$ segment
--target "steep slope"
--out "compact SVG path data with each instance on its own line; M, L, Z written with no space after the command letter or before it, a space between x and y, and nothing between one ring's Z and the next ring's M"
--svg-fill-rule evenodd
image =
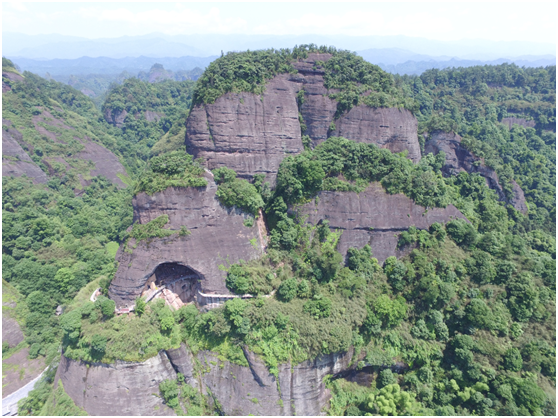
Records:
M228 209L222 206L215 195L217 188L212 176L209 172L205 177L208 183L207 187L187 188L168 188L151 196L145 193L137 194L133 200L135 224L144 225L162 216L168 216L167 229L178 231L183 227L190 231L190 235L151 239L147 242L132 239L120 248L116 256L119 266L110 287L109 295L119 306L130 305L146 288L146 284L151 276L157 275L157 269L165 264L188 267L196 277L195 281L196 291L211 294L230 294L224 283L226 272L220 265L226 266L243 259L248 260L261 256L263 247L262 238L257 227L248 227L243 224L248 215L235 208Z
M174 411L170 410L159 397L153 396L158 390L158 385L166 379L177 379L177 373L182 373L187 383L212 397L219 413L226 415L241 415L312 416L319 415L323 406L330 396L322 379L327 375L334 375L348 368L353 352L327 355L295 365L281 364L277 376L273 376L258 357L248 351L249 367L241 366L222 359L208 351L200 351L194 357L183 344L178 349L162 351L156 356L142 363L118 363L108 366L104 365L81 363L62 357L57 376L76 405L83 408L91 415L108 415L118 411L122 415L173 415ZM203 372L194 372L197 363L205 367ZM106 402L97 402L102 397Z
M462 138L458 135L454 133L448 133L437 131L431 134L425 144L425 153L431 153L436 155L440 152L444 152L446 157L445 165L442 169L445 176L453 176L458 175L460 171L465 171L469 173L478 173L485 178L488 186L496 192L500 200L511 204L516 209L526 214L528 210L523 191L515 181L511 180L512 188L512 197L508 198L502 187L494 170L484 165L481 159L477 157L465 147L461 145Z
M4 398L21 388L36 378L45 368L45 363L44 358L29 358L29 346L24 340L24 335L22 330L28 310L24 297L16 289L3 279L2 282L2 397Z
M77 192L90 183L91 178L101 175L120 187L126 187L121 178L127 177L127 173L116 153L116 141L93 119L87 122L87 116L98 114L91 102L84 96L69 87L54 82L50 83L30 73L26 73L26 77L11 73L8 66L4 74L13 76L3 78L9 90L3 94L3 129L2 133L3 149L3 176L17 176L26 175L38 183L46 183L49 176L57 177L72 185Z
M106 296L73 304L63 316L63 366L58 377L75 403L91 413L107 414L117 410L138 414L160 414L164 404L179 415L218 412L228 414L318 415L328 406L331 415L471 415L555 415L555 242L550 214L529 217L500 201L477 171L461 171L457 141L448 161L439 153L420 156L412 139L416 121L407 109L418 110L398 94L416 95L405 79L397 87L389 76L331 48L310 48L226 55L212 64L196 88L186 136L187 153L204 153L206 166L233 165L239 172L223 167L210 174L182 150L155 156L137 182L134 201L134 224L121 239L118 270ZM285 131L293 145L299 138L305 150L273 148L280 139L281 112L286 113ZM424 120L429 95L421 90L421 131L436 133L439 119ZM496 124L502 151L508 130L487 108L488 121ZM549 145L531 131L526 131L533 148L548 154ZM325 96L300 87L311 76ZM270 237L266 241L259 224L264 213ZM318 116L305 119L304 105L310 103ZM479 165L474 153L465 155L463 164ZM134 312L113 309L136 303ZM473 82L468 93L487 90ZM509 185L499 173L496 179L504 190ZM188 128L200 142L189 144ZM317 137L303 135L310 124ZM455 162L459 175L447 175ZM464 126L474 132L479 129L467 121ZM264 182L265 177L277 186L272 190ZM282 93L288 98L288 107L281 104ZM463 113L474 120L473 108ZM524 170L521 158L514 169ZM526 194L538 187L525 185ZM241 109L246 104L255 115Z
M355 106L347 105L344 98L334 99L334 95L343 89L325 87L329 84L325 79L332 71L326 64L334 55L327 53L308 53L306 58L293 59L292 67L285 67L286 74L277 74L265 83L265 87L260 93L242 92L223 92L214 102L204 103L195 98L195 104L186 123L186 146L189 153L204 159L209 169L225 166L234 169L241 177L250 177L258 173L266 175L266 179L274 182L279 164L284 157L303 151L302 135L306 133L314 147L330 136L342 136L358 142L373 143L396 152L408 151L409 158L416 162L421 159L417 133L417 122L409 111L391 108L386 104L378 103L374 106L363 104ZM373 88L358 83L358 76L354 81L363 91L354 95L358 104L360 93L365 99ZM204 85L203 76L200 82ZM211 64L207 72L212 70Z
M445 223L455 219L467 219L453 205L449 205L445 208L425 208L416 204L409 198L401 194L391 195L386 193L382 186L374 182L361 193L324 191L319 192L315 200L301 206L295 206L290 212L309 223L315 225L328 220L331 230L340 230L342 234L339 240L337 250L345 257L349 248L361 248L369 244L373 254L382 265L388 257L395 255L401 256L397 248L400 233L407 230L411 226L421 229L427 229L434 223Z

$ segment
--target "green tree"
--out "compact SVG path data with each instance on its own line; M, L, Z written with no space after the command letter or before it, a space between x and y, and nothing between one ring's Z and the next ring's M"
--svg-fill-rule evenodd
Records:
M509 348L505 353L503 358L504 362L504 366L506 370L517 372L521 370L523 366L523 360L520 351L516 348Z

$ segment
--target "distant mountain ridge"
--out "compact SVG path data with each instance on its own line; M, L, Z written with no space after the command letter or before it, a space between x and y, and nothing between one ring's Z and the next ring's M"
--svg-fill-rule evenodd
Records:
M13 57L13 61L23 69L43 76L47 72L52 75L61 76L93 74L118 74L124 71L134 74L143 71L149 71L153 65L157 63L162 64L165 68L175 71L183 70L187 71L198 67L203 69L218 56L200 57L191 56L155 58L142 55L141 56L120 58L99 57L95 58L85 56L75 59L64 59L40 60L18 57Z
M53 34L45 35L28 35L7 32L3 34L2 46L4 56L40 59L75 59L83 56L120 58L140 55L156 57L204 56L217 55L221 52L275 48L289 48L297 44L334 45L338 48L354 51L361 51L373 48L395 48L407 50L420 55L457 57L464 59L490 60L527 55L543 55L556 53L556 43L541 43L521 41L496 41L477 39L469 39L453 41L444 41L404 36L358 36L305 34L307 35L273 35L215 34L169 35L155 33L139 36L127 36L112 38L91 39Z
M196 68L205 69L218 56L199 57L193 56L171 57L150 57L142 55L137 57L114 58L104 57L83 57L75 59L64 59L42 60L7 56L25 71L29 71L43 76L47 74L55 78L59 81L72 75L116 75L125 72L132 74L150 70L154 64L161 64L169 71L190 71ZM516 57L503 57L493 60L475 60L446 56L433 56L418 54L399 48L375 48L356 52L367 61L380 66L383 70L396 74L418 75L431 68L466 67L478 65L496 65L504 63L514 63L519 66L534 67L556 65L556 57L552 55L527 55Z

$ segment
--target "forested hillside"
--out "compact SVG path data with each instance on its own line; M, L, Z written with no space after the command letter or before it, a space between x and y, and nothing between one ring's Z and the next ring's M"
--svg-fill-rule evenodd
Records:
M114 256L125 231L132 221L131 195L131 179L145 163L136 157L132 144L128 144L118 131L105 122L101 114L87 97L70 87L57 82L45 80L29 72L18 74L9 60L3 59L3 183L2 204L3 208L2 275L21 294L22 304L28 307L18 318L26 339L16 349L28 351L31 359L46 355L46 365L57 361L61 336L59 317L54 314L58 306L65 306L88 282L103 276L107 286L115 267ZM3 347L3 360L15 354L13 347Z
M211 63L197 83L168 81L152 84L134 78L112 88L100 114L89 99L71 88L25 73L23 82L6 81L11 90L3 95L5 118L21 131L31 157L50 176L45 186L24 178L3 178L3 276L25 296L29 312L24 329L31 354L55 357L60 341L67 358L89 362L142 361L185 344L193 355L209 349L222 363L253 367L253 355L262 360L272 378L279 379L282 364L296 365L323 355L353 352L348 369L324 379L333 396L324 409L330 415L555 415L556 403L556 158L556 67L529 69L508 65L432 70L413 77L393 77L353 53L309 45L290 50L229 53ZM203 164L184 152L185 122L191 108L214 103L224 95L242 104L236 93L249 92L262 97L269 82L280 74L297 75L294 64L317 52L329 57L306 71L320 72L327 94L336 106L326 141L314 145L299 114L303 151L282 159L273 188L260 173L247 180L226 166L213 170L217 198L223 206L245 214L245 228L259 228L262 220L269 236L264 256L235 263L222 260L229 292L254 297L233 299L207 312L190 303L174 311L159 300L147 303L138 297L134 315L114 316L114 302L104 297L90 303L84 287L96 278L105 291L115 273L114 255L120 243L122 253L132 254L139 243L168 239L189 239L190 231L166 229L168 214L132 227L132 194L148 193L155 202L169 187L206 189ZM316 225L308 221L303 208L316 210L328 193L337 192L341 199L373 189L382 196L404 195L425 214L451 205L463 215L419 229L413 225L398 233L397 251L380 264L368 245L340 252L339 241L346 230L331 228L326 215ZM32 116L47 109L79 132L102 143L127 165L129 187L118 188L105 178L87 176L77 163L63 174L47 169L45 157L73 155L72 141L61 147L33 132ZM373 143L358 142L333 135L336 121L356 107L397 108L416 116L423 156L416 164L405 153L394 153ZM181 375L160 383L160 395L177 414L222 412L218 402L214 404ZM425 144L440 131L461 136L460 145L480 171L462 169L449 174L445 152L425 154ZM491 188L484 173L493 168L499 186L511 200L516 182L525 196L527 210L522 213ZM50 405L48 384L31 393L19 413L36 415ZM53 314L58 303L67 307L61 318ZM207 364L193 371L201 376L211 367ZM303 89L297 95L299 109L305 97ZM81 186L77 174L89 182Z
M108 94L105 102L102 107L106 120L121 129L122 136L127 142L135 145L144 158L148 158L150 155L165 151L170 151L183 145L184 139L184 125L191 104L194 85L194 81L177 81L167 80L152 84L133 77L124 81L122 85L114 86ZM157 141L161 142L154 147Z

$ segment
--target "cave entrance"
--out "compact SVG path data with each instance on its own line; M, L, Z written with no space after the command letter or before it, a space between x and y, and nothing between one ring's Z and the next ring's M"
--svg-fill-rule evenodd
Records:
M177 263L161 263L155 270L153 274L146 283L144 291L147 294L155 294L154 298L163 298L169 306L176 309L195 300L196 294L199 287L199 281L201 278L197 273L188 267Z

